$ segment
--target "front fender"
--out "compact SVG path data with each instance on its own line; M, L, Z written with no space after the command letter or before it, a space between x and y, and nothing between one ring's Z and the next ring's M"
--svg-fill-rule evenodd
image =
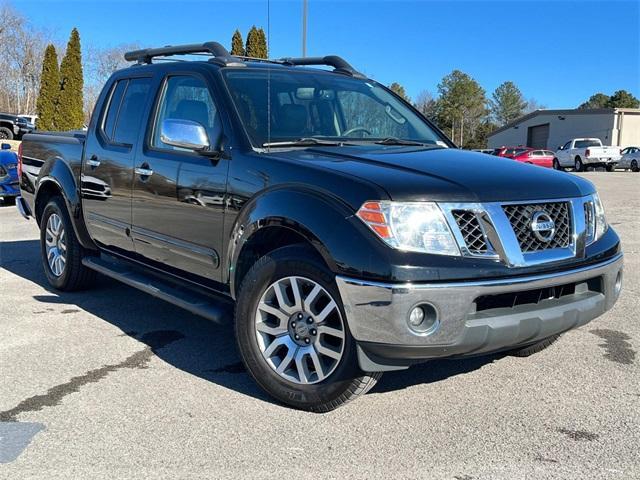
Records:
M38 175L37 185L34 197L35 212L41 212L39 203L50 190L53 185L61 194L67 207L74 231L79 241L83 247L90 249L95 249L96 247L90 237L85 225L82 213L79 191L74 173L67 163L61 157L53 157L45 162L42 166ZM40 218L36 215L36 221L40 223Z
M337 274L356 277L371 276L371 272L377 272L382 276L390 274L390 265L379 242L362 223L356 218L352 209L337 198L306 188L280 186L258 194L243 206L236 219L230 236L226 259L227 263L226 273L232 295L235 291L234 271L244 245L254 234L264 228L278 226L291 229L304 237L320 254L331 271Z

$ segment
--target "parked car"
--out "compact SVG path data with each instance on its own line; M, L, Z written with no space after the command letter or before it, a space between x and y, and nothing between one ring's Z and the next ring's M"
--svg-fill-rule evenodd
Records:
M604 166L609 173L614 170L621 156L619 147L603 146L601 140L597 138L577 138L568 141L555 152L555 157L553 164L555 169L563 169L571 166L576 171L580 172L589 167L593 167Z
M482 153L492 155L494 151L494 149L473 149L471 150L475 152Z
M0 140L5 139L9 140L16 139L21 139L24 134L29 133L34 130L25 119L15 115L3 113L0 113Z
M495 150L494 155L501 157L510 158L514 158L514 157L530 150L532 150L529 147L519 146L517 147L501 147Z
M631 146L626 148L621 151L621 158L617 166L619 168L636 172L640 171L640 147Z
M517 161L544 167L551 168L553 165L553 160L555 156L554 152L546 150L538 149L528 149L516 154L510 157Z
M11 145L7 143L2 143L0 146L0 199L4 204L8 200L12 200L20 194L18 182L17 167L18 158L15 152L11 151Z
M24 114L23 114L18 115L22 118L24 118L29 123L35 126L36 122L37 124L38 115Z
M28 134L22 143L20 169L40 164L38 176L21 175L20 213L41 225L40 242L44 272L51 286L62 291L89 288L96 271L215 321L234 321L237 344L246 369L261 387L285 404L313 411L329 411L368 391L384 371L404 369L419 361L503 351L525 356L547 347L564 332L593 320L615 305L621 288L623 259L618 235L607 223L602 204L593 184L584 179L488 157L478 169L477 154L459 149L409 103L336 56L260 61L233 57L219 43L137 50L124 56L138 65L113 73L100 94L87 132ZM190 53L210 54L206 61L154 62L153 58ZM235 318L223 314L221 298L235 304ZM99 180L111 194L94 195ZM90 177L90 191L82 185Z

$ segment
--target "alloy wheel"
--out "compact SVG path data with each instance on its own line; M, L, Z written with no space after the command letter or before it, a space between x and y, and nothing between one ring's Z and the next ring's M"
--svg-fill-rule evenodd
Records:
M64 226L61 218L57 213L53 213L49 217L47 221L45 237L46 252L47 262L52 273L58 278L63 274L66 263L67 248L66 243Z
M345 327L339 307L329 292L315 281L300 276L288 276L273 282L265 291L260 299L255 314L255 329L258 346L263 357L271 368L281 377L296 384L313 384L323 381L333 373L339 364L344 352L346 337Z

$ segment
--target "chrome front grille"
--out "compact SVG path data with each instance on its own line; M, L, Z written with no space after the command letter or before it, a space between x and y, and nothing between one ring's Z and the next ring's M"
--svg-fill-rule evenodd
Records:
M474 212L466 210L453 210L452 214L460 231L465 244L469 252L473 254L484 254L488 252L488 242L476 214Z
M568 202L554 202L550 203L526 204L517 204L503 205L503 209L513 229L521 249L522 253L535 252L558 248L566 248L570 246L572 235L572 227L570 210ZM533 216L539 211L544 212L551 218L555 225L555 232L550 240L543 240L537 237L532 228Z
M583 254L588 241L594 237L594 204L591 196L546 200L533 200L529 202L470 202L442 203L438 204L447 220L462 256L479 258L503 262L510 267L521 267L567 260Z

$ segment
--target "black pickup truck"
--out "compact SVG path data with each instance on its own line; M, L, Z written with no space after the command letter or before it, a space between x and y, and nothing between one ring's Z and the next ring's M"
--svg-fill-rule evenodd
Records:
M19 116L5 113L0 113L0 139L5 139L9 140L16 139L21 139L25 134L30 133L34 130L33 125L29 123L26 119Z
M231 320L223 305L235 305L234 323L238 347L248 371L265 390L286 404L311 411L328 411L369 390L384 371L403 369L429 359L508 351L524 357L551 344L561 333L589 322L612 307L621 291L623 260L618 236L607 223L601 202L592 184L578 176L458 149L444 134L401 98L336 56L259 61L231 56L220 44L208 43L128 52L124 58L137 63L112 75L101 93L87 132L26 135L20 151L20 212L40 225L43 266L50 284L61 291L87 288L97 271L215 321ZM208 53L194 61L154 62L155 57Z

